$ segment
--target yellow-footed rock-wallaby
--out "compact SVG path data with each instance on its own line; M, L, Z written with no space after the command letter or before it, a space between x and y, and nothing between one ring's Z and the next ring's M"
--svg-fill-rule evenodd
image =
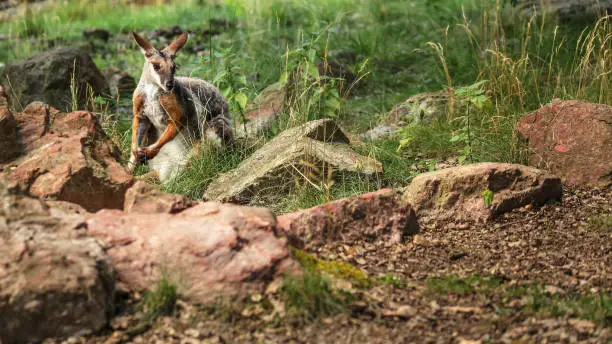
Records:
M234 138L229 117L229 106L218 88L207 82L196 78L175 76L176 66L174 59L177 53L187 43L188 33L184 32L163 50L157 50L146 40L132 31L133 37L143 52L145 60L140 80L133 94L133 112L131 150L131 155L128 167L132 172L139 163L147 163L150 170L157 174L163 183L177 175L188 162L194 146L205 136L214 136L227 144Z

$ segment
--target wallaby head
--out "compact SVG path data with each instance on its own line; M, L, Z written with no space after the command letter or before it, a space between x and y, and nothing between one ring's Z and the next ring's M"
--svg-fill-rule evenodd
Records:
M141 78L146 82L154 84L166 92L172 90L174 86L174 78L176 69L176 65L174 61L176 54L184 45L187 41L188 37L188 33L184 32L163 50L157 50L146 40L134 32L132 32L132 36L140 47L145 57L145 62Z

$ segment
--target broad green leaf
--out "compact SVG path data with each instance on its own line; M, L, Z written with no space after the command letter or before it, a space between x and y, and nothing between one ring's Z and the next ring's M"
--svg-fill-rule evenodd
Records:
M241 92L234 95L234 99L243 110L246 108L247 102L248 100L247 95Z

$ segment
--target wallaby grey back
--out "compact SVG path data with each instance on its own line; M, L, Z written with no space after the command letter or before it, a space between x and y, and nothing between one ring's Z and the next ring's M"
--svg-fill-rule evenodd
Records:
M183 125L194 137L199 138L207 129L212 128L219 137L224 140L232 139L227 136L232 134L229 116L229 106L219 89L204 80L186 77L175 77L175 86L173 90L180 102L184 112L183 121Z

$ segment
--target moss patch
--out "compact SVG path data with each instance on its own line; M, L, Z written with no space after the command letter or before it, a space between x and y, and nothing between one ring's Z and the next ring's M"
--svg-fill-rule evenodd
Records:
M589 217L588 222L590 229L601 232L612 232L612 214L603 215L605 214L599 214L601 215L596 215Z
M376 283L376 279L370 278L367 273L346 262L321 260L310 254L298 249L292 247L292 255L302 266L307 272L324 272L334 277L349 281L355 286L360 287L368 288L372 286Z

